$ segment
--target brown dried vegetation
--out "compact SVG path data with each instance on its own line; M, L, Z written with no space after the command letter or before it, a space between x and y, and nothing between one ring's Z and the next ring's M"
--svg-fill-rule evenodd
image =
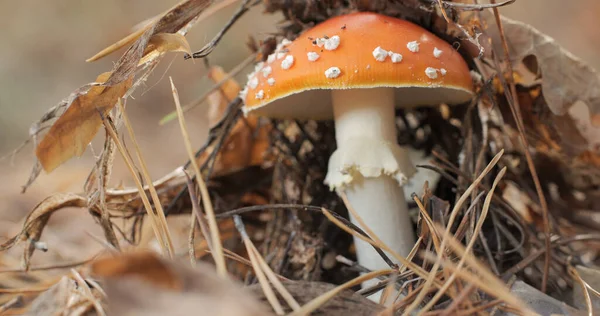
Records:
M215 38L198 52L192 53L184 36L203 14L221 4L211 1L187 0L150 21L145 27L89 59L96 61L120 47L130 46L111 71L75 91L30 128L38 159L26 188L43 169L49 172L65 161L81 153L103 125L107 134L104 148L81 194L56 194L42 201L28 216L20 233L0 246L3 251L23 241L27 244L23 257L24 271L37 269L29 264L34 251L44 249L42 232L51 215L67 206L88 209L104 230L108 246L101 258L88 258L61 278L33 281L34 285L4 289L3 310L28 311L37 315L58 313L73 314L187 314L200 311L210 315L321 314L363 314L386 313L463 314L488 313L495 309L529 314L546 312L529 299L534 296L551 303L555 302L536 288L567 304L573 287L582 286L586 293L596 293L573 267L598 265L597 212L600 208L600 163L597 128L600 121L600 80L597 73L548 38L527 25L498 16L497 6L514 5L511 1L487 5L444 0L348 1L241 1L238 11ZM262 5L267 13L281 12L286 18L278 25L280 32L252 45L250 61L265 59L282 37L292 39L304 30L332 16L359 10L376 12L413 21L455 45L471 67L478 93L470 104L398 112L399 142L434 155L430 164L419 167L436 171L442 179L410 203L416 213L419 240L408 259L391 254L402 266L390 265L390 270L364 271L352 261L351 233L361 235L379 249L387 248L344 219L347 211L342 200L322 184L329 155L335 148L332 122L269 121L240 115L239 84L217 66L211 66L208 76L217 84L209 93L211 128L208 140L185 165L151 184L141 156L136 165L130 155L140 155L138 148L125 148L119 137L124 125L131 139L135 139L122 104L168 52L185 52L187 57L205 58L238 18L253 7ZM107 188L113 161L117 151L126 159L139 186L135 188ZM171 242L176 230L163 219L192 213L186 224L187 251L181 252ZM404 294L375 304L358 295L394 285ZM212 268L197 261L213 261L225 261L228 276L212 274ZM350 290L369 277L381 278L381 284L372 289ZM150 245L155 239L168 257L134 249ZM187 252L194 267L169 257L184 257ZM204 195L202 179L207 182L209 199ZM579 312L561 305L562 313ZM39 133L52 126L39 143ZM219 219L218 232L210 223ZM143 222L149 218L153 232ZM250 286L233 283L231 277Z

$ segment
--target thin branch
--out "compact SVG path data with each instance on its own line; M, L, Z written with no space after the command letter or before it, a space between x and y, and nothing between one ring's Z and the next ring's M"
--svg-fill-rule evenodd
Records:
M464 3L444 1L430 0L431 3L437 2L439 3L441 2L444 8L453 8L458 10L469 11L481 11L485 9L494 8L505 6L513 3L517 0L508 0L500 3L484 4L476 4Z
M249 10L252 5L255 5L260 2L256 2L251 5L247 5L252 1L248 0L245 0L234 14L230 19L217 34L213 39L198 51L192 54L192 56L186 55L184 59L197 58L203 58L209 55L213 51L216 46L221 40L225 34L234 24L238 20Z
M213 255L217 268L217 272L221 277L226 278L227 276L227 270L223 252L223 248L218 225L216 221L215 215L206 184L203 179L201 172L195 159L194 154L189 138L188 130L180 103L177 90L174 85L172 78L170 78L172 92L179 120L182 135L187 152L196 177L195 178L201 193L204 211L205 211L209 226L212 244L212 248L215 252Z
M523 125L523 120L521 114L521 110L517 94L516 85L513 79L513 70L509 50L499 12L497 8L493 8L494 14L499 31L504 53L504 60L507 66L508 72L508 83L510 87L510 95L513 98L507 96L512 114L516 123L528 166L538 197L542 214L544 228L545 246L546 249L544 261L542 282L540 290L545 293L547 287L550 265L551 249L551 242L550 237L551 229L549 219L549 212L546 198L537 173L530 151L530 147L527 139L525 136L525 129ZM505 80L504 76L499 76L502 82ZM491 3L495 3L495 0L491 0Z

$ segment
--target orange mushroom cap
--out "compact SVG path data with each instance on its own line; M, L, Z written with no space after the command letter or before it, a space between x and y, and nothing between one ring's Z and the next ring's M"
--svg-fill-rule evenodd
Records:
M396 88L396 107L443 104L453 104L467 102L472 96L472 79L467 65L459 53L449 44L421 27L407 21L373 13L361 12L331 18L307 31L292 42L285 40L278 46L278 50L263 63L258 64L241 96L245 104L243 111L276 118L319 119L331 119L333 115L329 90L386 87Z

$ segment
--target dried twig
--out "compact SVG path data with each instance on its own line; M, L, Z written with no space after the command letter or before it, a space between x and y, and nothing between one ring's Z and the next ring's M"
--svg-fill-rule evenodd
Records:
M213 246L213 242L210 235L210 229L209 229L205 219L198 207L199 207L199 203L197 195L194 189L193 181L186 172L186 174L188 191L192 205L192 210L190 230L189 239L189 251L191 263L195 265L196 259L195 252L194 237L195 227L198 222L200 229L204 239L207 241L207 245L211 254L214 254Z
M493 8L494 14L499 31L504 53L504 60L507 66L508 74L508 83L510 87L510 95L507 95L507 100L509 101L510 109L516 123L522 145L523 146L528 168L530 172L539 200L544 225L545 249L546 247L541 288L542 293L546 291L549 274L551 250L551 245L550 236L551 230L549 218L549 212L547 203L544 192L539 179L536 168L531 155L529 143L525 135L525 130L516 88L510 54L499 12L497 8ZM498 76L503 83L505 80L504 76ZM491 4L495 4L495 0L491 0Z
M413 303L404 311L409 314L416 309L418 305L423 299L432 283L433 282L446 248L446 244L449 239L451 239L450 235L451 235L450 231L457 215L463 204L475 188L492 169L500 159L504 151L502 149L492 160L475 181L469 186L456 203L451 213L442 239L442 243L440 247L441 251L437 254L437 258L430 273L426 278L427 279L423 290L419 294Z
M218 89L229 80L238 74L250 64L255 61L256 54L252 54L245 59L231 70L224 78L215 84L207 91L200 97L189 104L182 107L184 113L194 108L199 105L210 95ZM173 111L165 116L159 121L159 125L163 125L169 122L177 117L176 111Z
M71 269L71 273L78 284L78 288L81 292L93 305L96 312L100 316L106 316L106 314L103 307L99 300L95 297L88 284L83 278L75 269Z
M517 0L507 0L503 2L495 4L495 3L490 4L464 3L445 1L429 0L431 3L436 2L440 3L441 2L444 8L453 8L458 10L471 11L480 11L485 9L494 8L505 6L513 3Z
M164 234L164 226L167 223L162 223L159 217L155 213L147 196L141 181L138 177L136 170L131 158L118 136L115 128L110 120L103 116L103 122L109 135L114 141L130 172L135 183L138 188L138 192L143 203L146 211L151 221L152 227L155 235L163 252L168 255L173 254L172 243L171 245L167 242L167 238Z
M254 3L250 4L251 0L244 0L238 9L230 19L223 27L217 35L208 43L198 51L192 54L191 58L203 58L210 54L225 34L234 24L240 18L249 10L251 6L258 4L261 1L254 1ZM186 56L186 59L190 58L190 56Z
M239 232L245 245L253 268L256 276L258 279L261 287L265 296L277 315L283 315L284 311L275 294L273 290L270 286L266 276L259 263L256 254L252 249L250 245L251 243L249 236L247 234L243 224L239 215L233 217L235 226Z
M324 304L329 300L344 290L350 288L359 284L365 281L372 279L376 277L393 273L396 270L389 269L370 272L362 275L339 286L325 293L318 297L303 305L301 309L290 314L290 316L299 316L308 315L317 309Z
M574 279L579 283L582 289L581 289L584 296L585 301L588 315L593 316L593 309L594 309L588 289L589 285L585 282L579 273L574 267L570 266L568 268L569 273L573 275Z
M169 249L169 256L174 256L174 249L171 236L161 202L155 187L154 186L146 164L135 136L131 123L122 103L118 101L118 106L121 112L124 124L128 132L131 141L134 147L134 151L141 168L140 170L145 182L148 183L148 190L154 204L156 214Z
M223 253L223 249L218 226L216 220L209 193L197 163L195 159L192 147L189 138L185 121L181 107L177 90L174 85L172 78L170 78L171 87L180 125L181 131L185 146L195 174L196 181L201 193L204 210L206 212L209 226L212 244L212 248L215 252L213 255L217 267L217 271L221 277L226 278L227 276L227 270Z
M474 244L486 218L491 203L492 197L497 186L502 178L506 172L506 167L504 167L498 174L493 182L492 187L488 193L484 202L483 209L475 228L472 236L467 245L465 252L468 253L471 251ZM436 294L421 310L421 312L426 311L432 308L434 304L438 301L453 282L457 276L457 272L461 269L464 264L466 260L466 256L462 256L459 262L456 267L457 270L447 279L442 287Z

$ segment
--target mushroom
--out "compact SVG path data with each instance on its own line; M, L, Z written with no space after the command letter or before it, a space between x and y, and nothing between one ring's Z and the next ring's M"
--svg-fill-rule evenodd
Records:
M431 105L464 103L472 98L472 81L467 64L451 45L421 27L406 21L378 14L361 12L331 18L307 31L292 42L284 40L273 54L280 59L269 56L266 63L257 64L255 72L249 76L249 83L241 95L244 102L243 112L275 118L316 119L334 119L337 149L330 157L325 182L333 189L345 193L351 205L367 226L389 247L405 257L414 246L415 238L402 187L415 171L405 150L397 144L395 108ZM359 264L373 270L387 267L385 263L369 244L355 238L356 251ZM263 76L260 70L266 67L272 67L268 76ZM358 225L352 215L351 220Z

